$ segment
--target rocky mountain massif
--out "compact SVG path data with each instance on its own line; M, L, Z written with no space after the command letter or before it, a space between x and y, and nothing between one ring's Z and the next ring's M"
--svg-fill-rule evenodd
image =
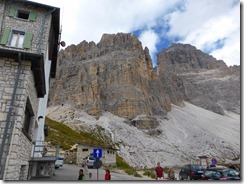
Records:
M56 105L68 103L79 109L84 110L89 114L96 116L100 116L103 111L107 111L119 116L126 117L131 119L140 114L151 115L165 115L170 109L171 105L169 97L164 91L162 85L159 85L160 81L157 71L153 69L151 60L148 49L143 50L140 42L136 37L129 34L105 35L97 45L92 42L88 43L84 41L76 46L72 45L59 53L59 62L58 73L50 95L50 105Z
M158 60L159 74L167 92L169 95L172 103L178 103L184 100L208 110L224 115L224 111L231 111L240 114L240 66L227 67L223 60L217 60L211 56L201 51L190 45L174 44L169 48L158 54Z
M116 137L120 137L120 149L119 153L129 162L139 156L128 149L140 149L153 146L153 150L144 155L144 159L149 159L146 165L155 164L148 158L152 156L157 157L157 150L169 150L159 155L166 163L170 164L191 159L198 154L205 154L207 146L202 140L208 140L212 150L208 154L223 158L234 159L238 158L240 154L240 127L240 66L227 67L223 61L216 59L188 44L173 44L158 54L158 66L153 68L148 48L143 49L141 43L135 35L119 33L117 34L104 34L98 44L84 41L77 45L72 45L59 52L57 75L55 81L51 81L51 89L49 99L49 116L65 123L78 130L82 127L89 131L93 125L98 123L106 128L107 132L113 137L116 129ZM226 139L221 142L225 133L217 136L207 130L202 132L200 127L195 127L197 131L192 132L194 126L189 126L189 122L199 124L209 123L222 125L219 121L214 122L214 118L206 122L200 118L201 114L188 114L177 117L180 113L172 115L178 107L182 108L193 107L189 104L193 104L196 109L201 107L204 114L209 113L205 109L214 112L222 122L226 116L226 122L234 123L233 135L235 140L230 141ZM145 145L132 134L128 134L124 131L127 126L133 127L151 140L149 145ZM176 137L178 127L172 124L181 124L183 132L184 126L180 123L185 123L191 130L186 130L184 137L178 137L176 142L170 141L172 145L166 142ZM165 129L165 121L170 128L169 121L176 130L166 137L168 129ZM181 156L177 159L169 159L172 152L176 152ZM187 144L182 144L187 147L180 146L178 141L183 138L187 140ZM87 120L86 116L96 117L93 123ZM199 141L203 147L195 146L199 149L190 151ZM131 165L137 165L144 161L134 161ZM131 141L123 140L123 136L127 136ZM163 148L156 145L158 140ZM111 129L117 122L121 124ZM103 117L106 116L107 121L102 121Z

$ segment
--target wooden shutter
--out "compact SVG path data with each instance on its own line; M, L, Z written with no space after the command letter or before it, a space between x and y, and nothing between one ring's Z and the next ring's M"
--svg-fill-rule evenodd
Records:
M29 17L29 21L34 21L32 22L36 21L37 13L35 12L30 12Z
M23 47L28 49L29 47L30 49L32 41L33 35L33 34L29 32L26 32L25 35Z
M5 45L7 44L10 32L11 32L11 29L9 28L5 28L2 35L1 39L0 44Z
M17 9L15 7L11 7L9 10L9 15L10 17L14 17L16 14Z

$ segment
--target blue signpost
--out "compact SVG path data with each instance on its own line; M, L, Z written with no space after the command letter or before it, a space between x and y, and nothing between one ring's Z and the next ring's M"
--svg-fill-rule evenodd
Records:
M100 148L96 149L94 149L93 152L93 157L96 158L101 158L102 156L102 149Z
M213 157L211 161L212 161L212 164L216 165L217 163L217 159Z
M102 156L102 149L100 148L96 149L94 149L93 152L93 156L95 159L94 163L94 167L97 168L97 180L99 180L98 175L99 177L98 170L102 165L102 161L100 159Z
M217 161L217 160L214 156L211 160L212 164L211 163L210 167L216 167Z

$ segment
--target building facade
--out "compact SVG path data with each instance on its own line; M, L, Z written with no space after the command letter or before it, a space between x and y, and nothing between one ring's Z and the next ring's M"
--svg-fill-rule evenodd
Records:
M44 122L49 86L49 77L55 77L59 40L59 26L60 9L53 7L29 1L19 0L1 0L0 3L0 160L0 179L5 180L28 180L31 176L33 167L30 169L30 162L33 157L42 157L41 151L33 153L34 146L37 141L44 141Z
M106 147L102 147L98 145L89 144L85 143L78 143L77 146L77 154L76 161L77 165L82 165L83 159L88 156L93 155L93 150L99 148L103 149L102 150L102 158L100 159L102 162L104 166L116 166L116 157L117 149Z

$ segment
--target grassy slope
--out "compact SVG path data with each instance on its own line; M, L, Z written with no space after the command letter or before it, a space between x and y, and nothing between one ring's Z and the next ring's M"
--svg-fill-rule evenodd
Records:
M57 141L60 143L60 147L65 150L66 150L70 149L73 145L79 142L83 142L95 144L96 145L107 146L102 140L98 140L94 137L97 137L95 133L79 132L81 133L76 132L66 125L52 120L46 117L45 122L48 126L48 135L45 139L45 141Z
M96 133L92 133L82 132L79 133L75 131L66 125L62 123L57 122L46 117L45 122L48 126L49 127L48 131L48 135L45 139L45 141L57 141L60 143L60 147L65 150L69 150L72 146L78 142L84 142L88 143L99 144L102 146L108 146L104 141L95 139L95 137L105 137L100 135L102 130L101 127L97 127L98 136ZM139 177L140 177L134 168L130 167L122 158L117 155L116 158L117 168L125 171L127 174L132 175Z

